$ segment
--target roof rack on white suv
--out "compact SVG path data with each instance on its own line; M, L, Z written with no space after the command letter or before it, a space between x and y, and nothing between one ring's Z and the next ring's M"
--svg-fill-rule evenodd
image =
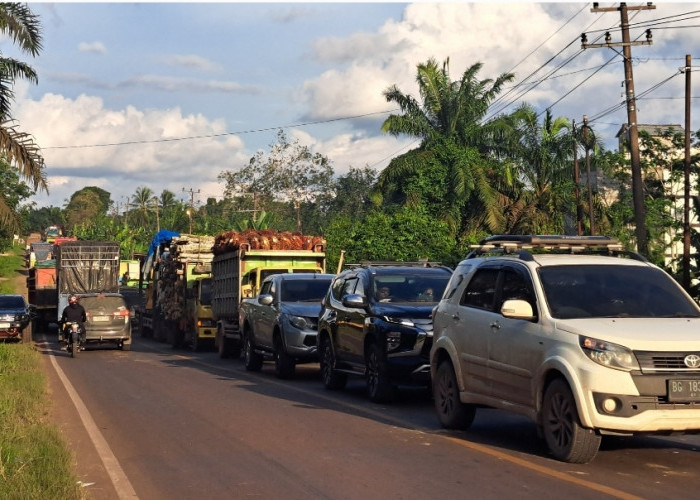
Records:
M472 250L465 258L472 258L489 253L505 254L518 252L518 256L523 259L531 259L530 250L574 253L594 253L630 257L638 260L647 261L642 255L635 252L626 251L620 241L614 238L606 236L578 236L556 235L495 235L483 239L478 245L469 245Z

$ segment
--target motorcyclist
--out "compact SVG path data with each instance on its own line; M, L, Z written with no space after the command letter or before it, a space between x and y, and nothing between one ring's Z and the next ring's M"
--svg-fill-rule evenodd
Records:
M63 339L65 339L69 333L66 330L68 324L75 322L77 322L79 326L81 338L84 342L85 334L85 323L87 320L86 312L83 306L79 302L79 298L74 294L69 296L68 300L69 304L64 308L60 322Z

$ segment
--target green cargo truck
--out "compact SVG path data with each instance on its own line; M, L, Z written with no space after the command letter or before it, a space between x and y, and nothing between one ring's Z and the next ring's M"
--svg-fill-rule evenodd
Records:
M215 255L212 261L212 310L216 328L216 344L220 357L239 357L243 344L239 322L239 305L242 300L256 296L262 281L272 274L301 272L306 273L313 272L324 273L326 264L325 243L319 243L309 250L255 250L243 242L237 249Z

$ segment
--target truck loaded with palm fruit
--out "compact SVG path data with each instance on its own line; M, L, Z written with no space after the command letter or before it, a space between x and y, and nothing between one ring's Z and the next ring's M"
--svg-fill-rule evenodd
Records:
M282 273L324 273L326 265L325 241L322 237L270 230L256 230L250 229L242 232L230 231L217 235L213 246L212 275L212 310L216 328L216 344L220 357L239 357L243 346L243 341L239 318L239 306L242 300L251 298L257 295L262 281L270 275Z
M188 345L197 351L207 345L213 346L216 331L211 308L211 262L213 257L212 248L215 238L211 236L184 234L163 230L154 236L142 269L142 280L147 283L145 306L137 310L135 315L140 334L144 336L151 336L158 341L165 341L176 347Z

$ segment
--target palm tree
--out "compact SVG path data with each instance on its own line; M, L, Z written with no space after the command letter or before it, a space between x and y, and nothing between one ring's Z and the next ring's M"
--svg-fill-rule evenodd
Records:
M133 221L135 225L138 225L143 227L148 225L150 221L150 214L153 210L153 204L152 200L154 196L153 191L149 188L144 186L142 187L138 187L132 197L131 202L135 207L133 214Z
M49 193L44 170L44 160L32 136L19 130L10 112L10 105L14 98L13 87L16 80L22 78L38 84L38 78L34 69L25 63L12 58L3 57L0 53L0 152L12 166L17 168L22 176L33 184L34 191L41 189ZM0 3L0 33L8 37L24 52L35 58L42 48L41 39L41 29L38 16L34 15L26 4L12 3ZM0 221L13 230L19 226L18 216L2 195L0 195Z
M573 177L571 168L573 156L574 140L570 128L570 121L563 117L554 118L550 110L546 110L542 122L539 122L539 114L529 105L523 104L505 120L512 126L514 169L517 181L513 186L512 199L505 211L508 217L507 230L516 233L547 234L563 234L565 227L564 216L573 204Z
M386 90L384 94L388 102L399 104L402 114L389 116L381 127L383 131L396 136L404 134L417 138L422 142L417 149L393 159L379 176L377 185L382 192L401 191L407 179L419 173L423 169L431 169L437 164L446 166L445 178L447 190L441 198L450 202L450 207L443 212L453 228L457 227L464 215L462 210L471 197L479 201L487 224L492 230L502 225L502 212L498 206L498 186L506 176L501 163L497 161L497 148L493 139L499 129L497 121L483 122L490 104L499 93L504 84L513 80L514 75L506 72L495 79L478 80L477 75L483 63L475 63L466 70L459 81L452 81L449 72L449 58L440 68L434 59L429 59L426 63L418 65L417 79L421 102L399 90L395 85ZM407 199L414 199L417 193L405 193Z

